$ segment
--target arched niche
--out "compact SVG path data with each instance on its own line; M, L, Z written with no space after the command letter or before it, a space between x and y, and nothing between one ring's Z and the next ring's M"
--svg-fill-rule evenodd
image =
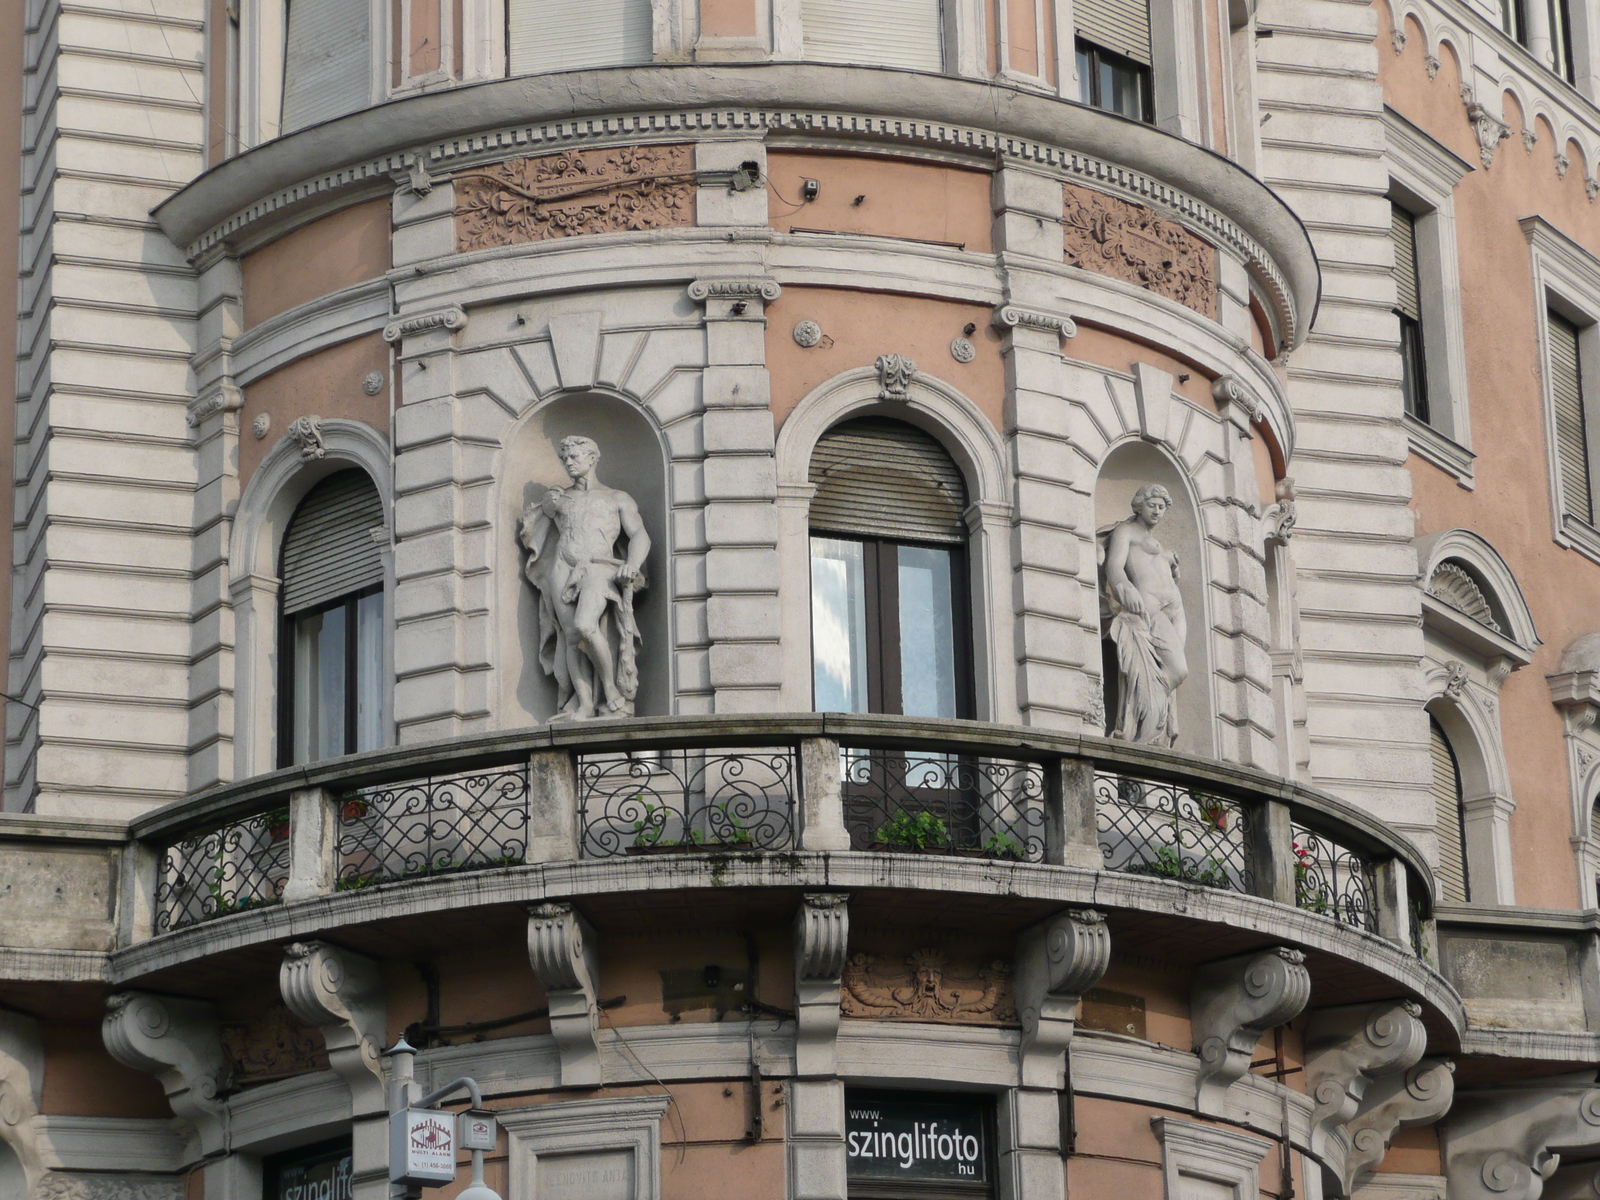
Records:
M499 620L500 707L499 726L545 723L556 709L556 683L540 668L537 641L537 598L524 573L526 554L518 538L524 511L552 487L570 483L556 452L560 442L569 435L593 437L602 452L596 475L603 484L627 492L635 500L652 543L644 571L649 587L636 594L634 609L642 640L638 663L640 680L635 709L637 715L664 715L673 711L672 658L670 638L671 586L665 456L660 437L650 419L626 400L604 393L558 396L527 415L505 442L494 520L497 554L496 595Z
M1205 579L1205 556L1197 508L1185 474L1168 456L1150 442L1129 439L1112 448L1104 458L1095 484L1095 530L1102 531L1130 517L1132 496L1145 484L1161 484L1170 494L1174 502L1154 532L1164 547L1178 553L1179 587L1187 620L1186 654L1190 675L1178 690L1179 751L1214 757L1213 705L1208 637L1209 625ZM1107 731L1115 726L1116 714L1108 688L1106 709ZM1102 665L1109 672L1115 672L1115 653ZM1107 646L1102 630L1102 647Z

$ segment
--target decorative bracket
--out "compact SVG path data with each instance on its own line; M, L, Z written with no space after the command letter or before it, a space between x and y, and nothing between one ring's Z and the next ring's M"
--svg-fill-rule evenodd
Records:
M1021 932L1017 941L1015 985L1016 1006L1022 1027L1019 1061L1020 1086L1059 1089L1065 1086L1066 1055L1070 1045L1081 995L1102 977L1110 964L1110 937L1104 916L1091 908L1062 912Z
M228 379L224 379L188 405L186 419L189 428L197 428L217 413L235 412L242 408L243 400L242 391Z
M744 315L745 306L754 301L764 305L776 301L781 294L781 286L776 280L765 276L696 279L688 285L687 294L692 301L703 305L715 299L730 301L731 315L736 316Z
M831 1077L837 1074L836 1041L840 1026L842 975L847 955L849 919L846 894L836 893L805 894L796 915L794 936L796 1009L796 1073L802 1077Z
M1193 1039L1201 1059L1197 1079L1196 1105L1202 1113L1221 1116L1225 1111L1227 1090L1247 1072L1256 1045L1266 1030L1288 1022L1302 1011L1310 996L1310 981L1302 952L1285 947L1276 948L1206 964L1196 972L1191 991L1191 1019Z
M1468 120L1473 125L1479 146L1480 158L1485 169L1491 168L1498 142L1510 137L1511 131L1507 124L1491 114L1485 106L1473 99L1471 89L1463 84L1463 97L1466 103Z
M1297 520L1295 483L1291 476L1275 481L1275 502L1266 508L1261 519L1262 542L1266 546L1287 545L1292 535Z
M196 1124L204 1154L211 1155L226 1147L228 1115L225 1104L217 1097L229 1072L214 1007L204 1002L164 997L138 992L122 992L108 997L101 1038L110 1054L125 1065L157 1076L175 1114Z
M442 308L401 317L387 324L383 331L383 339L390 344L433 330L443 330L453 333L465 328L469 319L465 311L459 304L452 304Z
M1548 1179L1559 1165L1562 1152L1585 1152L1600 1147L1600 1089L1594 1085L1591 1071L1565 1078L1568 1082L1543 1086L1503 1087L1493 1091L1458 1094L1448 1121L1442 1126L1444 1166L1450 1200L1538 1200Z
M995 309L992 318L993 325L1003 330L1021 328L1052 332L1062 339L1069 339L1075 336L1077 328L1072 317L1041 312L1003 304Z
M1306 1034L1306 1083L1315 1104L1311 1121L1312 1151L1325 1158L1325 1143L1337 1127L1348 1125L1361 1110L1370 1085L1379 1077L1402 1074L1419 1062L1427 1046L1427 1033L1420 1019L1421 1008L1412 1001L1395 1004L1355 1005L1320 1010L1313 1015Z
M326 443L321 427L321 417L316 415L304 415L291 422L286 431L286 435L299 443L301 459L307 462L324 458L326 454Z
M528 944L530 964L546 993L552 1032L560 1057L560 1084L564 1087L597 1087L603 1083L597 1036L597 972L594 930L569 902L549 902L529 908Z
M1234 374L1222 374L1212 382L1212 395L1225 417L1234 423L1245 436L1250 436L1250 424L1260 418L1260 404L1253 394Z
M1454 1062L1429 1057L1401 1073L1387 1075L1370 1085L1358 1114L1345 1127L1350 1146L1340 1167L1337 1158L1323 1160L1332 1163L1346 1197L1367 1182L1385 1155L1392 1138L1399 1129L1432 1124L1449 1111L1454 1093Z
M909 383L917 371L917 364L913 359L899 354L887 354L878 356L874 364L878 375L880 400L903 402L907 400Z
M0 1143L11 1149L22 1168L26 1188L36 1185L45 1173L42 1150L34 1121L41 1103L45 1058L36 1020L15 1013L0 1011Z
M279 985L285 1003L298 1018L321 1028L332 1069L344 1080L351 1090L353 1116L385 1111L385 1076L380 1058L386 1031L386 997L376 962L318 941L290 943L280 968Z

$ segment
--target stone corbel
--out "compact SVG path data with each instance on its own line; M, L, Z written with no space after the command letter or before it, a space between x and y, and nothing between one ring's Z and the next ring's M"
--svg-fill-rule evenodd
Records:
M1260 403L1237 377L1231 374L1222 374L1212 382L1212 395L1225 419L1235 426L1244 437L1252 436L1251 424L1260 418Z
M229 379L225 379L207 390L188 405L186 419L189 427L196 429L212 416L222 413L240 411L243 402L242 391Z
M385 1077L381 1059L386 1030L386 997L376 962L319 941L290 943L280 968L279 985L285 1003L298 1018L321 1028L331 1067L350 1087L353 1116L385 1111Z
M1297 518L1295 485L1292 476L1275 481L1275 502L1266 508L1261 519L1261 535L1264 546L1287 545L1293 533Z
M1374 1081L1367 1091L1358 1114L1345 1127L1349 1145L1341 1166L1336 1158L1323 1160L1331 1163L1346 1197L1352 1195L1372 1177L1397 1130L1435 1123L1449 1111L1454 1096L1454 1062L1429 1057L1401 1073L1389 1075Z
M1485 169L1491 168L1498 142L1511 136L1510 127L1491 113L1485 106L1474 99L1472 90L1467 85L1463 85L1462 92L1467 111L1468 120L1473 126L1477 138L1481 161Z
M209 1156L226 1148L228 1111L219 1097L229 1071L214 1007L209 1003L124 991L108 998L101 1037L109 1053L124 1065L158 1076L174 1114L195 1124L203 1152Z
M805 894L796 915L794 936L796 1021L795 1051L797 1076L827 1078L837 1074L836 1045L840 1025L842 975L847 955L849 918L846 893Z
M995 308L992 318L992 324L1003 332L1019 328L1037 330L1055 334L1062 339L1070 339L1076 335L1077 328L1073 317L1036 311L1007 304Z
M1091 908L1062 912L1020 933L1016 950L1015 997L1022 1030L1019 1060L1020 1086L1059 1089L1065 1086L1066 1055L1073 1035L1080 997L1102 977L1110 964L1110 937L1104 916Z
M1575 735L1593 727L1600 712L1600 670L1572 670L1546 675L1553 705L1561 710L1568 735Z
M452 304L439 309L410 314L399 318L387 324L383 331L383 339L391 344L436 330L452 334L465 328L469 319L465 311L459 304Z
M321 427L322 418L318 415L310 414L300 416L290 423L284 435L299 444L301 460L308 462L324 458L327 451L324 434Z
M765 305L776 301L781 294L781 286L776 280L765 276L696 279L688 285L687 294L694 303L709 306L712 301L727 301L727 316L744 316L752 304L756 305L755 317L761 315Z
M1266 1031L1291 1020L1303 1010L1310 996L1310 981L1302 952L1285 947L1276 948L1206 964L1196 972L1191 991L1191 1021L1194 1046L1200 1057L1196 1096L1198 1110L1211 1116L1224 1114L1228 1089L1247 1072L1257 1043Z
M0 1142L11 1149L22 1169L27 1187L31 1189L46 1173L34 1119L38 1116L42 1093L44 1054L36 1020L18 1014L0 1011Z
M1586 1158L1600 1146L1600 1089L1594 1085L1592 1071L1535 1086L1506 1086L1492 1091L1458 1094L1448 1121L1441 1127L1444 1164L1450 1200L1538 1200L1565 1153Z
M1421 1009L1414 1002L1343 1006L1314 1012L1306 1033L1306 1083L1315 1104L1311 1122L1312 1152L1325 1157L1325 1143L1334 1130L1351 1122L1361 1110L1370 1085L1380 1077L1401 1074L1418 1063L1426 1049L1427 1033L1420 1019Z
M878 376L880 400L903 402L907 400L909 384L918 369L916 362L907 356L896 354L879 355L874 364Z
M564 1087L596 1087L603 1083L597 1036L598 996L594 930L569 902L549 902L529 908L528 944L530 964L546 993L552 1033L560 1058L560 1084Z
M1558 1169L1545 1185L1542 1200L1600 1200L1600 1163L1590 1161Z

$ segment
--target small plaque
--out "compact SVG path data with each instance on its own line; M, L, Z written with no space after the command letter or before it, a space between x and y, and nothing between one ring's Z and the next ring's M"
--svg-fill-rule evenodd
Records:
M433 1185L455 1181L457 1168L456 1155L455 1119L450 1113L432 1109L408 1109L391 1115L390 1134L390 1178L392 1182L410 1185Z
M474 1150L491 1151L496 1148L498 1131L496 1120L492 1113L480 1110L469 1110L458 1117L458 1135L461 1148L469 1151Z
M540 1155L538 1159L536 1194L543 1200L635 1200L633 1151L624 1149L598 1152Z

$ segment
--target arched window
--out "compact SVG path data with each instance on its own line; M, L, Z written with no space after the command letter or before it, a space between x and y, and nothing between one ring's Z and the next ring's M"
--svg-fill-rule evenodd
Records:
M817 490L810 506L814 706L818 711L873 712L939 717L967 717L972 711L966 602L966 487L961 473L942 446L929 435L903 422L874 417L847 421L824 434L813 451L809 475Z
M1435 803L1439 858L1437 877L1440 900L1447 903L1470 903L1471 897L1465 843L1465 821L1460 769L1455 753L1437 720L1429 716L1432 770L1431 792Z
M379 747L387 741L383 668L384 576L380 547L372 532L385 524L382 501L370 478L360 470L343 470L323 480L306 495L290 522L282 547L280 608L283 630L280 642L279 765L298 764Z

